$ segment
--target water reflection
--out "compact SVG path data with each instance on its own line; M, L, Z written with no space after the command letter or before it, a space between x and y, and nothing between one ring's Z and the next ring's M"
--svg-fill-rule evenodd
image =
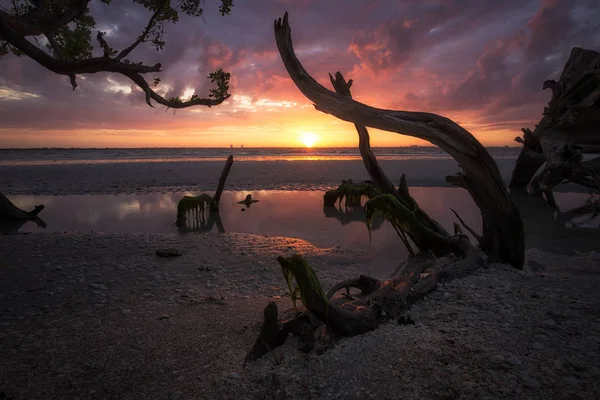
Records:
M221 219L220 212L209 212L197 213L194 218L187 218L184 225L177 226L178 233L207 233L212 232L215 225L217 232L222 233L226 232L225 228Z
M20 229L27 223L33 223L41 230L46 229L47 225L45 221L38 217L36 217L30 220L0 220L0 233L16 233L20 231L26 231Z
M181 197L196 193L173 193L154 195L88 195L66 196L11 196L11 200L18 206L26 209L32 204L45 204L46 208L41 215L47 225L46 231L86 231L132 233L156 233L237 232L300 238L322 247L330 247L338 244L365 249L369 248L369 237L362 208L343 209L323 208L323 191L244 191L240 192L224 192L220 202L220 213L209 213L203 220L191 221L179 231L175 224L177 204ZM456 188L415 187L410 189L411 193L425 211L450 232L455 218L449 208L454 208L467 224L479 230L481 223L480 213L466 191ZM523 215L527 232L543 237L551 232L564 235L566 220L555 220L552 213L530 198L525 196L514 198ZM388 223L380 219L375 221L370 250L381 251L402 257L406 251L396 233ZM584 204L588 196L581 193L556 193L558 204L565 210ZM45 229L34 221L0 227L3 232L39 232ZM245 199L248 194L260 201L247 208L237 203ZM597 217L585 226L598 227L600 223Z
M332 207L323 207L323 212L326 218L333 218L339 221L342 225L346 225L352 222L362 222L364 223L366 219L366 215L363 207L351 207L347 208L338 207L334 206ZM383 225L384 219L381 215L376 215L373 219L371 228L372 230L379 229ZM364 207L364 200L363 205Z

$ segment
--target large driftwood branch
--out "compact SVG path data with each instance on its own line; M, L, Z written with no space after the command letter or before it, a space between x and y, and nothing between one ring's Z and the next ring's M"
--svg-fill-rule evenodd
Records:
M100 33L96 36L105 53L103 57L94 57L76 61L54 57L27 40L26 36L30 36L33 32L37 34L52 34L53 27L62 26L76 18L81 12L87 8L88 1L76 1L72 7L61 18L72 18L65 21L61 19L61 25L47 23L42 21L35 24L6 12L0 12L0 38L38 63L45 68L60 75L68 76L74 91L77 86L76 76L82 74L91 74L101 72L117 73L128 78L144 91L147 105L153 107L152 100L168 108L179 109L200 105L209 107L218 105L230 97L229 93L217 98L204 98L194 97L186 101L178 99L167 99L155 92L142 75L161 71L161 63L150 66L140 63L124 62L123 58L133 50L140 42L136 41L114 58L108 56L106 43ZM144 31L140 37L143 41L148 33ZM156 12L152 18L156 19Z
M590 50L574 47L571 52L570 56L558 81L552 80L545 81L541 89L552 89L552 97L544 111L543 116L534 131L524 128L524 137L515 139L524 145L513 172L510 184L511 189L528 189L529 193L538 196L544 192L550 203L552 198L551 191L554 186L564 181L578 183L587 187L598 188L600 184L597 178L600 173L600 168L593 163L582 162L583 154L600 154L600 53Z
M331 114L340 119L360 125L407 135L426 140L440 147L458 161L464 172L461 180L462 186L468 190L481 211L483 220L483 241L482 246L491 259L509 263L518 268L522 268L524 260L524 236L521 218L508 193L495 162L485 148L470 133L450 119L429 113L387 110L371 107L329 90L324 87L308 74L296 56L292 44L291 32L287 12L284 17L275 21L274 28L279 53L290 76L300 91L313 102L317 110Z

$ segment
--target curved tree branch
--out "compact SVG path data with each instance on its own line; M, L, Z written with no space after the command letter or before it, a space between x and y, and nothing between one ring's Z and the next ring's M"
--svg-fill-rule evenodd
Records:
M17 23L19 19L11 14L4 12L0 12L0 38L32 59L45 68L60 75L67 75L74 90L77 86L75 76L82 74L89 74L101 72L107 72L120 74L126 76L145 92L147 105L153 107L151 100L170 108L179 109L199 105L211 107L218 105L231 96L225 92L224 96L215 96L215 98L201 98L194 96L189 101L183 101L179 99L167 99L155 92L141 74L161 72L161 63L150 66L139 63L124 62L120 60L137 46L137 42L122 52L115 58L110 58L110 48L103 38L103 34L99 31L97 38L104 52L104 56L72 61L54 57L27 40L26 36L35 30L31 27L25 28ZM80 6L85 3L84 11L87 6L88 0L75 2ZM79 14L70 13L71 20ZM38 33L47 34L47 30ZM67 18L67 12L63 18ZM43 29L48 28L44 24Z
M314 103L316 109L352 123L407 135L426 140L440 147L458 161L462 168L469 192L482 212L483 222L483 248L491 259L509 263L518 268L522 268L524 261L524 236L522 220L511 199L494 160L474 136L450 119L430 113L387 110L371 107L329 90L324 87L308 74L296 56L293 47L287 11L283 18L274 21L274 31L280 56L290 76L300 91Z
M120 52L115 58L115 61L120 61L130 53L141 43L145 41L152 28L155 24L158 17L161 13L165 7L169 0L163 0L158 6L156 10L151 17L147 25L142 33L135 42L125 49Z

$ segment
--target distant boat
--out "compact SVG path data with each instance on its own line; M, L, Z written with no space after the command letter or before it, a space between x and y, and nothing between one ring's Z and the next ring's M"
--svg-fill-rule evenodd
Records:
M241 149L242 148L245 146L241 145Z
M231 145L230 143L230 149L234 148L233 147L232 143Z

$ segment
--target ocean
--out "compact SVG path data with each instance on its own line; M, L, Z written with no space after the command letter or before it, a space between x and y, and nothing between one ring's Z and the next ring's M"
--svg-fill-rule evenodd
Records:
M215 161L223 160L232 153L236 161L303 161L318 160L329 161L357 160L361 159L358 148L351 148L135 148L77 149L47 148L25 149L0 149L0 165L7 166L18 165L77 164L103 164L126 163ZM380 161L418 160L448 160L452 158L437 147L412 146L408 147L385 147L373 148L373 152ZM516 159L521 147L491 147L487 149L495 159Z

